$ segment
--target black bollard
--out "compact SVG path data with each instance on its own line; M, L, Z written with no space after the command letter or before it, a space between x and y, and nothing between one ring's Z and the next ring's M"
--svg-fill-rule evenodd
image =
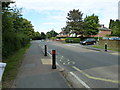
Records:
M107 43L105 43L105 50L107 53Z
M56 50L52 50L52 69L56 69Z
M47 56L47 45L45 45L45 55L43 56Z

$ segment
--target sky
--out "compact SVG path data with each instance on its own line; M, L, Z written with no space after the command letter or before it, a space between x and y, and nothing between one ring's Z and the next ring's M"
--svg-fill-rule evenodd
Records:
M23 8L22 13L24 18L28 19L33 24L35 32L36 31L41 32L45 32L45 33L49 31L54 30L59 33L60 31L61 33L61 28L65 27L66 25L67 18L67 13L69 13L69 11L75 9L79 9L83 14L83 20L87 14L89 16L93 14L93 13L98 16L99 16L99 22L100 24L104 24L107 28L109 25L110 18L111 19L118 19L118 1L120 1L120 0L13 0L17 3L15 3L18 8Z

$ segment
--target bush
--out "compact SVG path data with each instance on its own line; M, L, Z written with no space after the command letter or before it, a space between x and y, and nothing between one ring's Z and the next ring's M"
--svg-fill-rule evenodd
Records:
M65 41L67 43L79 43L80 42L80 38L66 38Z
M80 42L80 38L74 38L73 41L73 43L79 43Z
M29 37L24 35L25 34L10 32L5 32L7 33L3 33L3 36L2 40L3 38L2 43L2 50L3 48L2 53L3 58L7 58L8 56L13 54L15 52L21 48L26 46L29 42L30 41Z
M56 40L56 37L51 37L52 40Z
M98 37L92 37L97 40L98 40ZM102 40L102 37L99 37L99 40Z
M66 37L65 42L68 43L72 42L72 38L67 38Z

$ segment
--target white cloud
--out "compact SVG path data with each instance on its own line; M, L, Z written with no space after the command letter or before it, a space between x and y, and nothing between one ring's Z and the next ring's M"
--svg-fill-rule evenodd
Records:
M48 22L46 23L42 23L45 25L53 25L57 23Z
M120 0L28 0L30 1L26 0L16 0L16 4L18 7L22 7L26 9L27 10L34 10L40 13L46 13L47 16L48 14L48 18L50 18L54 20L54 22L45 22L44 25L55 25L55 20L57 25L58 23L59 25L59 27L57 28L56 26L56 29L60 29L60 26L63 26L65 23L67 14L70 10L74 9L78 9L84 13L84 18L86 15L90 15L94 13L94 14L99 16L100 22L100 23L105 24L108 28L109 20L112 19L117 19L118 17L118 8L117 10L118 6L118 1ZM62 12L60 12L56 15L51 14L52 10L60 11ZM23 13L28 13L26 12L25 12ZM48 11L50 12L47 12Z

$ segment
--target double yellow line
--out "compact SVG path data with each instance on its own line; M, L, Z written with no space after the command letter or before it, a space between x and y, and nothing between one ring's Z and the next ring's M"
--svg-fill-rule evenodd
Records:
M96 80L107 81L105 82L117 83L118 84L119 83L120 85L120 81L113 80L107 79L96 77L91 76L87 74L78 68L74 66L71 67L73 68L81 73L88 78Z

